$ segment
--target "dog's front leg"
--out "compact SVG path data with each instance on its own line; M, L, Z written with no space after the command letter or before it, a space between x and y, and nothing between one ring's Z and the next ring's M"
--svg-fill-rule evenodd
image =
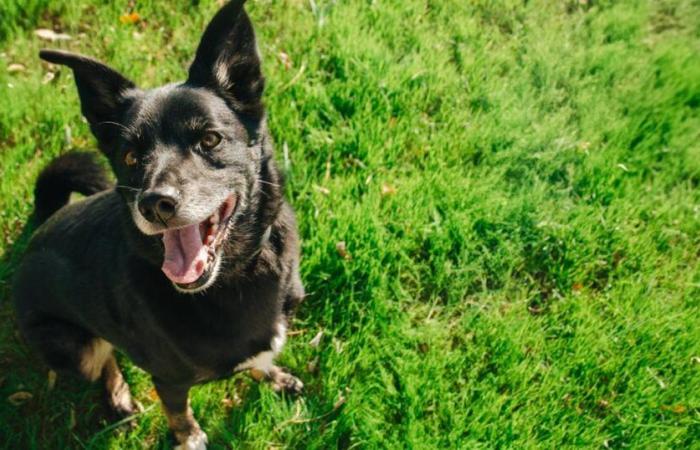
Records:
M187 385L174 385L166 383L158 382L154 380L154 384L157 392L162 402L163 409L167 417L170 430L174 433L175 437L179 444L175 449L178 450L206 450L207 436L201 429L199 425L193 416L192 410L189 404L188 393L191 386Z

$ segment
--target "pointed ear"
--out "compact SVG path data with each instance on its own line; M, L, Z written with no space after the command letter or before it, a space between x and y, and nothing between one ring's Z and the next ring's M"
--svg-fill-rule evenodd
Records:
M112 138L119 131L122 115L128 103L124 93L130 89L136 88L134 84L119 73L98 61L88 57L72 53L54 50L40 50L40 57L49 62L70 67L73 71L81 103L81 109L91 128L101 145L109 145Z
M233 110L254 120L260 120L263 115L262 95L264 87L264 78L261 73L260 58L257 49L254 31L250 20L243 7L245 0L232 0L219 10L205 30L196 53L195 59L189 70L188 84L213 89L226 101Z

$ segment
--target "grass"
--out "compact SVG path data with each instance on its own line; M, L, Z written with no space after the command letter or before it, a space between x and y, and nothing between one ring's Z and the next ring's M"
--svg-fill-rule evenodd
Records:
M689 0L668 1L357 0L255 0L248 7L256 25L268 80L266 99L280 163L287 173L289 198L298 212L303 240L303 278L310 295L300 310L281 360L304 380L307 390L301 399L281 397L244 375L194 389L192 405L214 448L699 448L700 439L700 77L700 2ZM126 2L3 0L0 28L0 284L0 441L7 448L168 448L167 427L146 374L122 360L136 396L148 408L132 431L109 427L97 388L59 378L54 390L47 387L46 370L18 338L6 287L27 237L21 230L32 209L32 184L40 168L56 155L72 148L94 148L94 141L81 118L71 73L39 63L36 26L67 32L74 40L53 45L97 56L147 87L182 79L202 29L217 7L214 1L143 2L135 6L143 21L134 25L120 23ZM18 407L4 399L19 390L34 396ZM308 344L320 329L325 332L318 348ZM10 63L23 63L25 71L8 73ZM42 83L48 71L57 72L53 81ZM336 249L345 241L346 258Z

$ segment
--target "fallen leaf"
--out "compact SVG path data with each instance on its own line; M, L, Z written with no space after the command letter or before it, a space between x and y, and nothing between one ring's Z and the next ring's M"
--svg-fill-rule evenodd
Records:
M583 289L583 285L580 283L577 282L572 285L572 290L575 292L579 292Z
M671 411L677 414L681 414L686 412L687 410L687 408L683 405L678 404L678 405L673 406L671 409Z
M160 400L157 392L155 388L151 388L148 392L148 396L151 400L156 401Z
M687 407L683 405L679 404L675 404L677 405L670 405L672 406L665 405L661 405L660 409L673 412L673 413L678 414L682 414L686 412L687 411Z
M339 396L336 402L334 403L333 408L334 411L339 409L339 408L347 402L346 397L341 393L339 393Z
M352 258L348 251L347 250L346 243L343 241L341 241L336 244L336 249L339 255L342 258L346 260L350 260Z
M64 144L68 147L72 147L73 141L72 135L72 131L71 127L67 124L65 124L64 127Z
M330 157L329 157L326 162L325 172L324 176L324 180L329 180L331 176L331 161Z
M381 193L382 197L386 197L389 196L396 194L397 190L396 188L391 185L384 183L381 188Z
M49 370L47 376L47 389L50 391L54 389L56 383L57 375L55 371L51 370Z
M26 68L23 64L13 63L14 64L9 64L7 68L8 73L12 73L23 72L27 69Z
M35 29L35 35L40 39L52 42L61 41L65 41L73 39L70 35L63 33L57 33L52 30L48 29Z
M535 305L531 305L527 308L530 313L534 315L539 315L545 312L545 308Z
M44 76L42 80L43 85L44 84L47 84L51 82L51 81L55 79L55 73L51 72L47 72Z
M324 334L323 330L320 330L309 343L310 347L317 348L320 344L321 340Z
M288 70L292 67L292 63L291 59L287 53L280 51L282 52L279 52L278 56L285 69Z
M312 186L323 195L328 195L330 194L330 190L327 188L322 186L316 185Z
M75 411L73 407L71 407L69 414L68 428L71 430L75 428L77 423L76 418Z
M132 13L121 15L119 18L120 22L127 25L134 24L140 21L141 19L140 15L136 12L130 12Z
M7 397L7 400L14 406L20 406L29 400L33 398L33 396L30 392L24 391L20 391L15 393L14 393Z
M317 357L307 363L307 371L311 374L315 374L318 372L318 368L319 358Z
M234 393L232 399L228 396L224 397L221 401L222 405L227 409L230 409L237 405L241 404L241 400L239 396L238 395Z

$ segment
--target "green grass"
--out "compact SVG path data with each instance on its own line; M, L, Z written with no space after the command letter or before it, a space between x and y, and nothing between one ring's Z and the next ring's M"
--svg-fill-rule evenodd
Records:
M700 447L700 3L693 0L663 1L351 0L255 0L248 6L256 26L268 81L266 98L279 161L288 174L288 196L298 212L303 242L302 274L308 293L281 361L301 377L308 389L301 399L281 397L244 375L194 389L192 405L214 448L681 448ZM202 29L216 9L216 1L174 1L137 4L142 24L120 24L126 2L105 6L100 2L2 0L0 23L0 291L0 441L7 448L163 448L172 444L146 374L122 360L137 398L149 408L133 430L109 429L98 388L62 379L49 391L45 369L18 338L6 287L27 236L20 233L32 209L32 186L39 169L57 154L95 145L81 117L71 73L61 68L53 82L41 83L49 67L38 60L34 27L53 27L75 37L60 47L98 56L146 87L182 79ZM4 399L16 391L31 391L33 398L17 408ZM317 349L307 344L320 329L325 333ZM335 246L344 240L350 257L342 259ZM25 72L7 73L9 63L25 64ZM281 51L290 56L287 68L280 57Z

